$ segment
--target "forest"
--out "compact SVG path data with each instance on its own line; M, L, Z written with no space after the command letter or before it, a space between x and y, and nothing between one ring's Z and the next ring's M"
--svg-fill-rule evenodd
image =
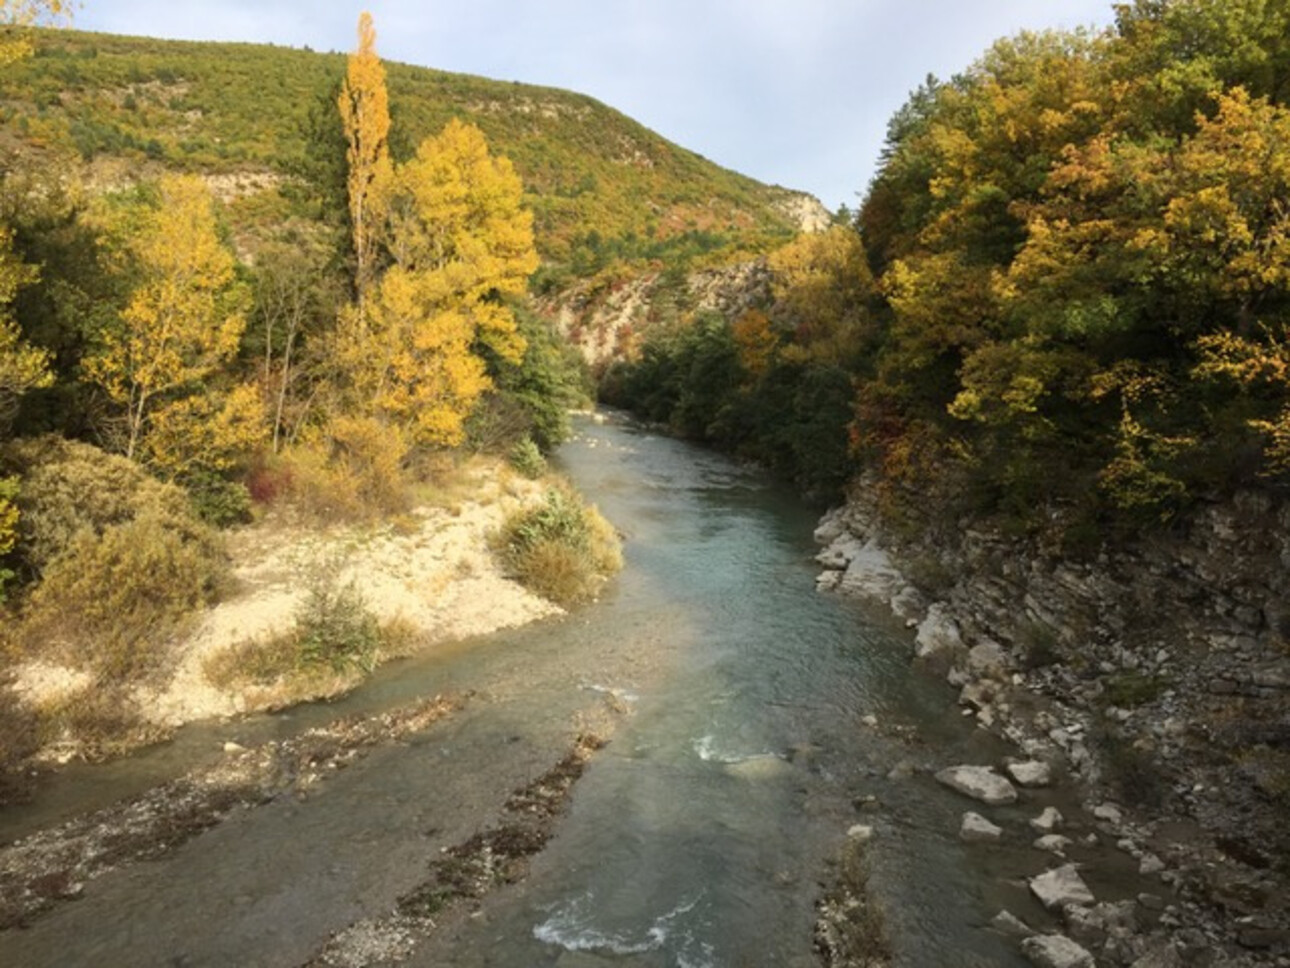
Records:
M1290 459L1290 112L1290 5L1280 0L1140 0L1117 6L1114 27L1104 32L1047 32L1002 39L964 72L944 81L930 77L891 120L879 171L849 223L772 253L773 301L732 321L711 317L650 331L639 358L607 373L605 395L680 431L760 460L821 495L833 495L859 474L880 490L891 517L912 527L969 513L989 516L1018 533L1046 532L1071 553L1090 553L1109 537L1167 526L1184 508L1248 487L1283 488Z
M374 25L364 14L356 51L342 60L308 158L282 195L272 178L269 193L298 213L251 226L210 170L144 169L143 176L96 182L97 170L56 144L10 143L0 187L0 720L0 768L7 769L56 735L122 740L134 715L130 690L165 672L193 616L230 592L230 560L221 529L251 521L276 504L320 530L342 523L410 522L410 512L454 485L459 464L489 454L526 479L543 477L547 453L569 434L569 409L589 401L589 378L578 356L529 307L528 286L540 259L520 176L477 126L455 117L397 158L386 70L376 51ZM554 478L542 504L515 512L496 539L507 572L552 601L568 603L589 595L601 575L616 568L617 539L594 511ZM382 631L352 592L319 578L283 648L259 649L259 669L234 669L235 677L371 670ZM55 708L27 710L6 687L14 667L45 660L84 673L92 684ZM0 33L0 63L5 71L35 61L52 32L25 30L24 18L57 22L66 8L46 0L0 8L18 27Z

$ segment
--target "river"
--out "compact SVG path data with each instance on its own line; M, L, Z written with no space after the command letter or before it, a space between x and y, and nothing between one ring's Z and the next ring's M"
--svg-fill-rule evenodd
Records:
M82 899L0 938L0 964L297 965L333 931L386 910L442 847L484 822L516 776L535 775L565 747L580 719L612 697L619 714L609 745L594 757L552 839L523 882L496 892L479 913L430 938L406 963L471 966L629 965L674 968L811 965L814 904L849 825L872 825L870 891L884 910L898 964L913 966L1022 965L1014 945L982 927L1002 906L1038 919L1020 878L1044 865L1021 850L960 844L957 825L969 802L934 783L929 771L958 762L997 762L1001 748L959 715L947 684L910 670L911 634L879 609L814 591L813 512L759 471L615 418L582 421L558 463L624 535L626 566L599 601L571 615L386 666L367 685L340 703L188 731L168 747L131 761L74 773L99 800L149 781L231 736L248 744L344 713L376 711L421 695L456 689L476 692L467 709L412 740L380 750L303 799L271 803L237 816L166 857L95 880ZM42 807L67 812L74 797L65 784ZM1049 801L1033 800L1002 815L1017 822Z

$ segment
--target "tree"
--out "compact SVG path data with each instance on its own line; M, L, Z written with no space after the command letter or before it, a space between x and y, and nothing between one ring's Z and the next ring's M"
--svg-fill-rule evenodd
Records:
M375 34L370 13L362 12L358 25L358 49L349 57L346 77L337 100L347 145L349 211L355 262L355 284L360 322L363 316L366 297L376 276L378 254L392 172L388 146L390 119L384 68L375 52Z
M49 25L70 20L70 5L60 0L0 0L0 67L31 55L32 48L25 29L37 25Z
M48 353L31 345L23 340L16 321L7 309L21 286L34 282L37 276L35 268L18 261L11 249L12 232L0 225L0 433L7 432L19 399L28 390L49 385L53 379L48 364Z
M193 459L200 459L211 469L224 469L232 455L249 444L245 394L232 394L224 398L219 384L225 366L235 358L246 323L244 289L236 283L233 257L219 241L210 194L203 182L194 176L168 176L161 181L155 199L139 211L129 208L104 215L108 234L116 236L124 269L132 274L134 286L115 326L106 330L84 364L87 374L104 389L111 400L124 408L125 435L122 448L127 457L140 456L172 474L185 471ZM218 441L209 438L216 424L239 429L232 439L220 432ZM157 430L156 447L149 446L149 433ZM237 414L225 413L226 405L238 408ZM202 452L218 443L219 449Z
M482 134L475 127L453 120L439 136L424 140L415 157L395 172L389 199L389 223L383 233L392 264L373 286L365 315L356 306L341 315L335 357L341 380L349 385L349 412L377 412L402 427L411 445L454 446L464 438L464 421L490 382L483 353L516 364L526 348L507 300L524 294L527 278L537 266L530 214L521 207L522 186L508 159L491 157Z

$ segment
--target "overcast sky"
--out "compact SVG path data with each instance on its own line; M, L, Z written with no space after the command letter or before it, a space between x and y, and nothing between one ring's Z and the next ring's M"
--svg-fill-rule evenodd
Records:
M829 207L855 206L872 176L889 117L930 72L944 79L975 61L994 39L1026 29L1107 25L1112 19L1110 0L454 0L370 0L381 57L435 68L571 89L598 98L672 140L723 165L765 181L813 193ZM174 38L236 40L344 51L352 49L359 7L323 0L85 0L75 18L80 29Z

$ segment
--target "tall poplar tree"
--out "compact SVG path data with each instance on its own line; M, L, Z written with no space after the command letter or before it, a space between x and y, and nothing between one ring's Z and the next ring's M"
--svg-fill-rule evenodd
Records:
M348 197L355 262L355 284L360 322L363 316L365 300L376 276L381 230L385 219L392 169L388 148L390 119L384 69L375 51L375 33L370 13L362 12L358 25L358 49L349 56L347 72L338 101L347 147Z

